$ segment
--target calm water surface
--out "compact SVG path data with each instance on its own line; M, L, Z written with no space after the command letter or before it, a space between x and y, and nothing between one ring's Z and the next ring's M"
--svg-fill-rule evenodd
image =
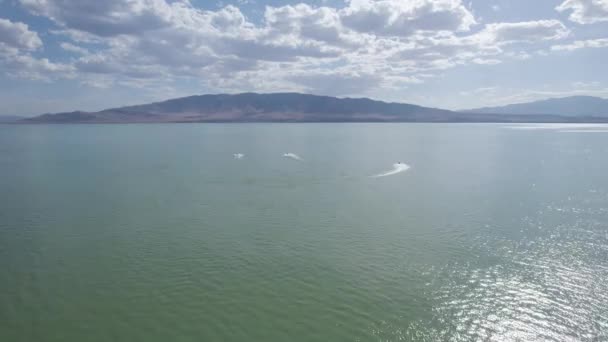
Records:
M0 341L587 341L608 341L608 133L511 128L500 125L348 124L286 124L176 125L116 125L0 126ZM389 170L400 160L412 168L391 177L369 177ZM281 157L287 151L300 155L302 161ZM243 153L245 157L237 161L232 153Z

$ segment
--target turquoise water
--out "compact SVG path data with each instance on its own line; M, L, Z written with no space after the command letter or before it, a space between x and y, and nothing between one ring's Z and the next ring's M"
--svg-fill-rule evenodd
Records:
M608 133L511 129L503 125L377 124L175 124L171 125L0 125L0 341L520 341L608 341ZM408 171L385 177L369 177L392 170L396 161L410 165ZM284 153L296 153L302 160L282 157ZM234 159L233 153L244 153L243 159Z

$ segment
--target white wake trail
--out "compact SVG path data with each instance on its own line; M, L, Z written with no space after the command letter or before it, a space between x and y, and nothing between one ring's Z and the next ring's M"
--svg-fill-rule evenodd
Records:
M244 154L240 153L237 153L233 154L233 155L235 159L240 159L244 158Z
M389 171L372 176L370 177L374 178L377 178L390 176L398 174L406 171L411 168L410 167L409 165L402 163L397 163L393 165L393 169Z
M292 159L300 161L304 160L303 159L297 155L293 153L286 153L282 155L284 156L283 157Z

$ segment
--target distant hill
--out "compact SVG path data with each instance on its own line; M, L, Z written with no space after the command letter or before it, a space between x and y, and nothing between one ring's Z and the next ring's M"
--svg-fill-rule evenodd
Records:
M586 118L568 118L552 115L529 116L525 115L503 115L468 113L462 113L401 103L390 103L363 98L341 98L292 93L259 94L253 93L192 96L148 104L109 109L97 112L84 112L80 111L42 115L22 121L32 123L134 123L157 122L563 122L578 121L595 122L608 119Z
M426 118L440 118L452 114L450 111L423 107L409 104L389 103L362 98L354 99L350 98L344 99L332 97L290 93L264 94L245 93L233 95L203 95L186 97L148 104L109 109L97 112L84 112L80 111L65 113L47 114L28 120L33 122L172 122L306 122L379 121L414 121Z
M18 121L24 119L24 118L20 116L6 115L0 115L0 123L13 123Z
M504 114L527 115L555 115L573 117L588 117L590 116L608 118L608 99L589 96L571 96L573 97L555 98L526 103L514 104L496 107L487 107L463 111L469 113Z

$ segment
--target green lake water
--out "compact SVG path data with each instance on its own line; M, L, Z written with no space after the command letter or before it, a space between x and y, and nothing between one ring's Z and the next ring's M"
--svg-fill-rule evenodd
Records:
M194 341L608 341L608 133L545 129L513 129L505 125L461 124L151 124L147 125L0 125L0 341ZM404 172L385 177L369 177L391 170L398 161L411 166ZM283 157L284 152L297 154L301 160ZM233 153L244 153L243 159L234 159Z

